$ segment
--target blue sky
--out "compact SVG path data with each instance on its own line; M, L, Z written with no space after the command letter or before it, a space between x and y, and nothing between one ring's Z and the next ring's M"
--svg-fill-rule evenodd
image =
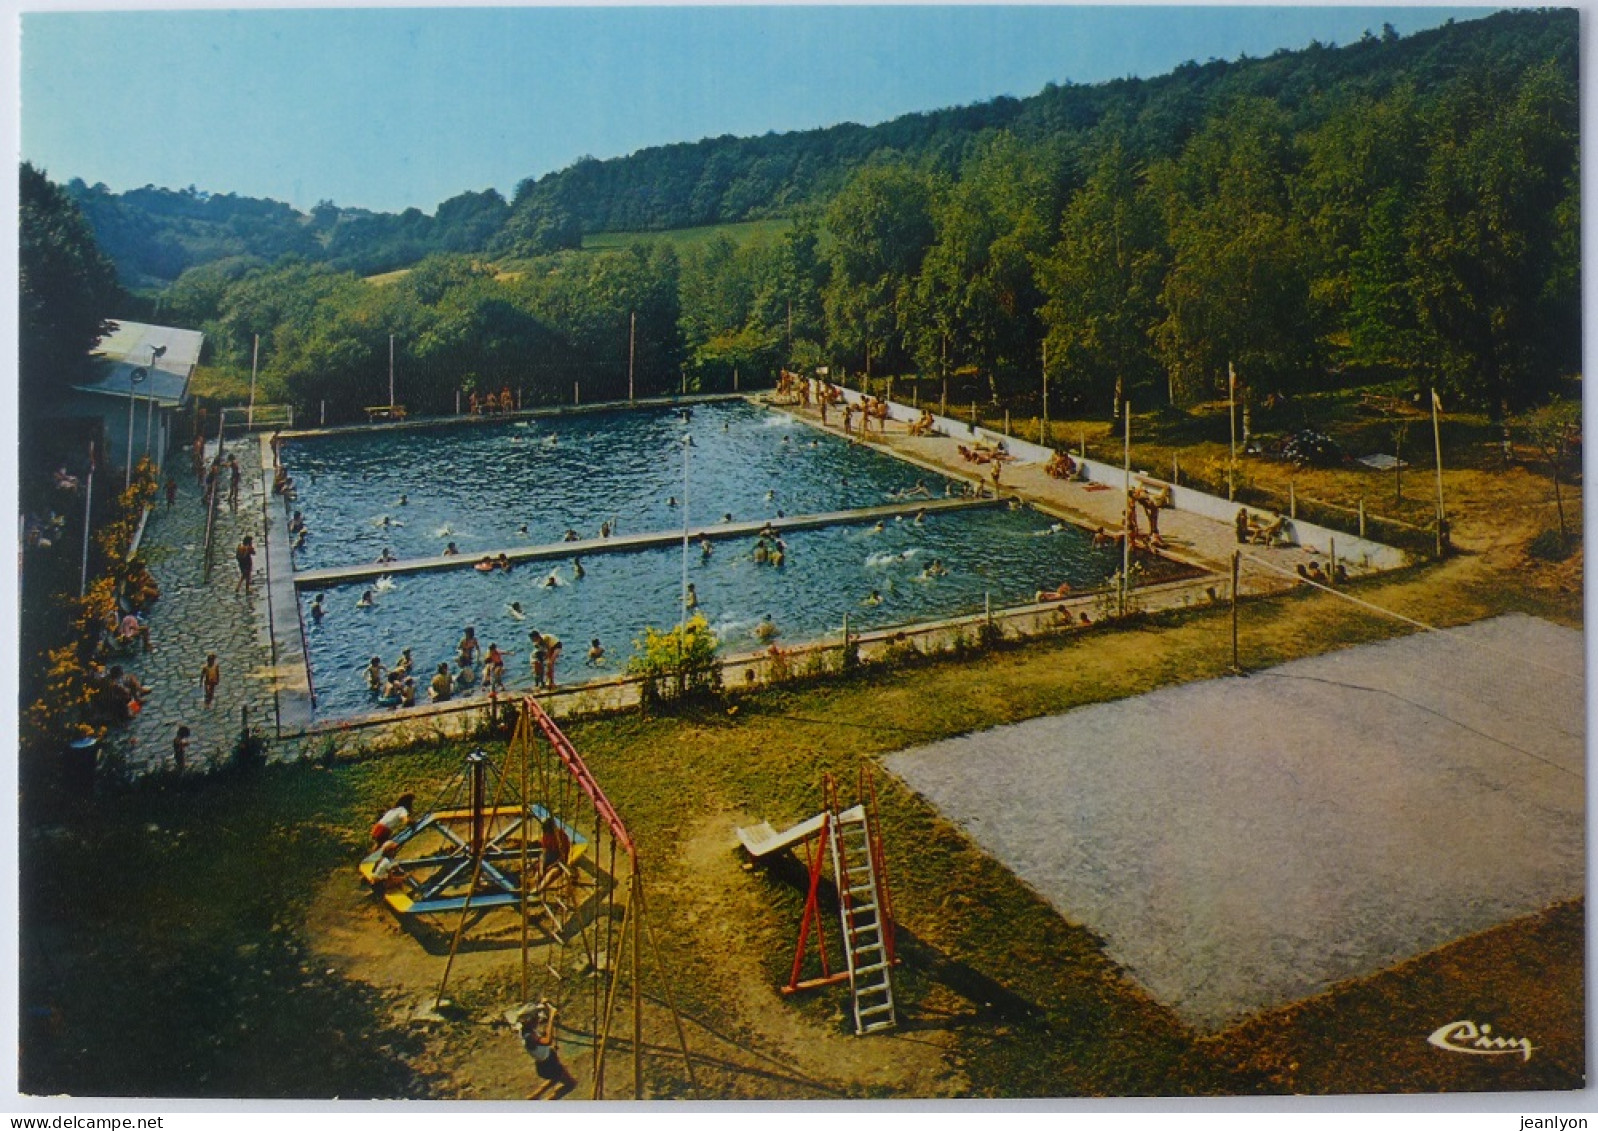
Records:
M1401 34L1489 12L1485 8L1369 7L719 7L121 11L29 13L22 18L22 154L62 181L75 176L122 190L148 183L272 197L306 209L321 199L385 210L433 207L461 191L495 187L509 198L519 180L561 168L585 154L608 158L656 144L856 122L873 123L914 111L1034 93L1050 81L1086 83L1164 73L1183 60L1265 55L1312 41L1348 43L1390 21Z

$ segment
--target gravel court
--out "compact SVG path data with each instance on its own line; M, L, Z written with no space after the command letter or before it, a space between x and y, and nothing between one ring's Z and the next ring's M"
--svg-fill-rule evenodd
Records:
M1509 615L1452 630L1348 649L1237 678L1203 681L892 754L884 764L1071 920L1093 929L1128 973L1194 1028L1209 1032L1582 892L1585 874L1583 634L1523 615Z

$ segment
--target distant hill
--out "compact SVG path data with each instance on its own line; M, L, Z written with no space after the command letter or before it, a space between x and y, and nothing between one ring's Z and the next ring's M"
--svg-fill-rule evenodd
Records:
M1245 95L1269 97L1303 129L1348 99L1384 94L1403 84L1425 92L1460 71L1484 65L1510 75L1551 56L1574 62L1578 52L1578 13L1566 10L1508 11L1403 37L1384 27L1347 46L1313 45L1264 58L1185 63L1164 76L1091 85L1050 85L1036 95L911 114L871 127L854 124L746 138L729 136L653 147L613 160L581 159L566 169L521 182L509 203L494 189L462 194L439 205L435 212L374 213L324 202L305 215L277 201L150 186L120 194L73 179L68 185L127 286L161 286L193 266L239 256L271 261L291 254L367 275L396 270L441 250L520 258L583 245L597 233L650 232L776 218L830 199L859 167L892 155L955 176L968 155L995 131L1008 131L1025 143L1053 143L1066 166L1106 133L1113 133L1136 161L1173 155L1215 109Z

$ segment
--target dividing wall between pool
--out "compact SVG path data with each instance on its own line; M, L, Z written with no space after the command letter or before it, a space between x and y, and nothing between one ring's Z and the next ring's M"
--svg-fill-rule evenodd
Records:
M559 542L475 552L470 555L439 555L382 563L369 563L298 571L294 583L301 589L317 589L390 575L473 568L485 557L497 559L502 555L513 564L603 553L625 552L677 545L684 540L684 531L676 530ZM720 523L689 527L687 538L718 540L753 537L768 528L779 533L830 526L869 523L922 512L933 513L990 508L1006 505L1003 499L935 499L749 522Z

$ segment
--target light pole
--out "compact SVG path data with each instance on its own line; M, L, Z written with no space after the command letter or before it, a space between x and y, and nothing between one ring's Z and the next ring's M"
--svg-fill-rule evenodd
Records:
M683 458L683 492L682 507L683 515L682 570L678 645L679 655L679 680L683 679L683 668L686 651L686 627L688 607L688 575L690 526L689 509L689 478L690 454L694 443L691 433L685 433L681 439Z
M131 473L133 462L133 429L135 394L135 386L143 382L148 375L148 370L142 367L137 367L130 370L129 379L129 391L127 434L125 458L125 478L124 489L127 490L131 484Z

